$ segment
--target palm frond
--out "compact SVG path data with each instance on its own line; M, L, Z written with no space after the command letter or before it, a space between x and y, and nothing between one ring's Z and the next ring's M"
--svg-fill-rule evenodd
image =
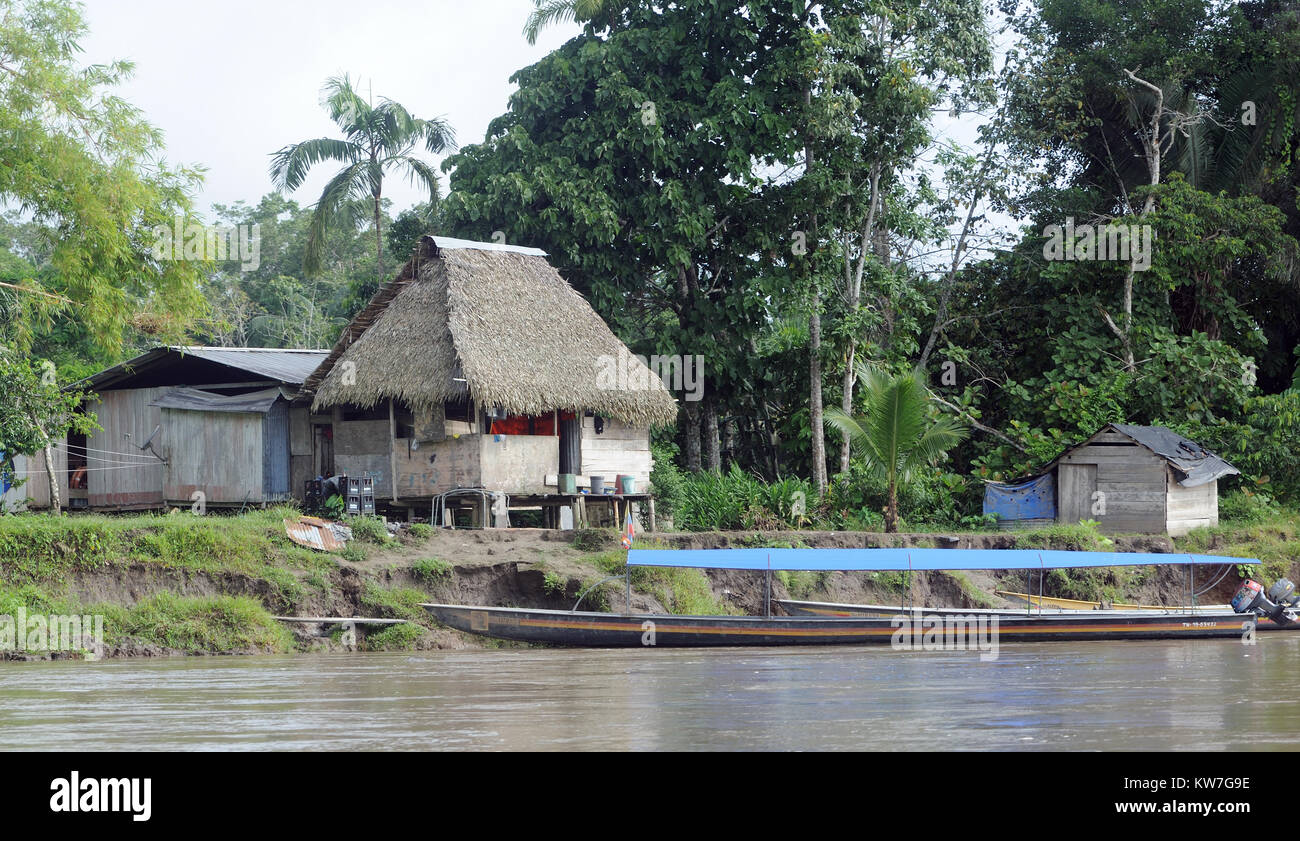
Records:
M436 200L440 193L438 176L434 168L427 163L419 159L407 156L387 158L381 163L384 168L393 167L406 172L408 183L414 186L423 187L427 192L431 200Z
M355 198L360 185L368 181L366 176L370 169L370 161L359 161L344 168L327 183L309 221L307 238L303 260L304 271L310 275L319 273L323 255L325 231L343 216L350 216L349 201Z
M578 20L579 11L586 11L585 7L591 5L590 0L534 0L534 8L526 22L523 33L529 45L535 45L541 30L557 22L570 22ZM597 9L602 4L597 3Z
M322 104L327 110L331 119L352 138L363 130L371 118L374 109L355 89L349 74L340 76L330 77L322 88Z
M361 158L361 150L354 143L330 138L318 138L287 146L272 154L270 174L277 189L283 192L291 192L301 186L311 166L324 161L335 161L351 164Z

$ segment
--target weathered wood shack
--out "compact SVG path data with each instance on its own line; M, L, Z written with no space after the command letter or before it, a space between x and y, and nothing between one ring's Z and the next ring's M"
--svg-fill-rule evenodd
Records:
M612 486L619 475L631 476L643 493L651 471L650 424L673 422L677 404L662 382L619 341L586 301L562 279L540 250L425 236L397 278L384 286L346 328L325 362L304 382L304 391L313 395L311 424L323 472L372 479L376 498L399 507L420 506L435 496L477 489L533 500L553 494L559 474L601 477ZM612 384L601 377L615 358L631 374Z
M98 510L134 510L192 503L195 490L204 490L207 504L258 504L286 499L294 487L301 489L311 470L311 443L306 434L307 405L290 408L290 398L327 354L320 350L167 346L156 348L77 383L95 396L86 406L101 428L88 435L73 434L58 442L55 463L65 507ZM10 493L23 494L30 508L50 506L43 456L26 459L27 484ZM248 395L264 395L275 391L275 399L259 402ZM296 412L300 436L292 436Z
M1013 485L992 485L986 490L985 513L998 513L1003 528L1016 528L1048 522L1075 523L1085 520L1097 520L1105 531L1124 533L1165 533L1178 537L1197 527L1218 525L1217 479L1239 473L1235 467L1203 447L1163 427L1110 424L1086 440L1062 453L1040 477Z

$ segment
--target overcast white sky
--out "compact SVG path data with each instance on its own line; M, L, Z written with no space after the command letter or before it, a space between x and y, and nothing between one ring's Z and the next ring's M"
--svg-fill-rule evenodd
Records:
M318 136L340 136L319 103L321 86L328 77L346 72L362 77L374 94L398 101L418 117L447 116L461 144L481 141L490 121L504 112L512 89L509 77L581 31L575 24L553 26L531 48L520 33L532 5L530 0L230 0L196 4L187 0L85 0L90 33L83 43L86 64L128 58L136 63L135 77L118 92L165 132L169 162L206 165L208 171L198 208L242 199L253 204L273 187L268 174L269 154L285 145ZM304 205L313 204L335 167L322 163L294 197ZM420 200L420 194L399 177L384 184L397 212Z
M256 202L273 187L268 174L269 154L285 145L318 136L339 136L320 104L320 90L326 78L346 72L361 78L375 96L397 100L418 117L446 116L463 144L480 142L490 121L505 112L513 86L508 77L581 32L577 24L558 24L544 31L536 46L529 46L521 34L532 0L227 0L213 4L176 0L85 0L91 33L83 42L87 64L126 58L136 63L135 77L118 92L165 132L168 161L206 166L205 184L196 206L205 213L213 203ZM980 121L968 116L955 121L942 114L936 120L935 133L971 147ZM320 164L294 196L304 206L313 204L337 165ZM384 187L396 213L422 199L420 193L400 178L387 179Z

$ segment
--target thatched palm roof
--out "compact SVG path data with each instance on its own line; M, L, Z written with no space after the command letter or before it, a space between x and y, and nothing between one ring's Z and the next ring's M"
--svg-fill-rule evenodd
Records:
M630 361L639 375L625 378L634 387L610 388L608 376L598 377L610 357L626 364L629 352L583 297L567 284L539 251L424 237L412 258L393 281L383 287L345 329L331 353L303 386L315 394L314 409L347 403L366 408L393 397L420 411L468 393L481 406L498 406L513 414L539 414L555 409L588 410L635 425L673 422L677 403L664 386L641 362Z

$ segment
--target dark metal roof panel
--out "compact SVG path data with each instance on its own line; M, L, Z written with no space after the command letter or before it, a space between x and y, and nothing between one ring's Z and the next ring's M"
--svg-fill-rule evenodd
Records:
M1194 487L1206 484L1226 475L1238 475L1239 471L1229 463L1205 448L1165 427L1110 424L1114 428L1165 459L1185 477L1178 482L1185 487Z
M214 412L266 413L278 399L283 397L281 388L273 388L237 395L224 395L196 389L179 387L166 392L149 404L158 408Z

